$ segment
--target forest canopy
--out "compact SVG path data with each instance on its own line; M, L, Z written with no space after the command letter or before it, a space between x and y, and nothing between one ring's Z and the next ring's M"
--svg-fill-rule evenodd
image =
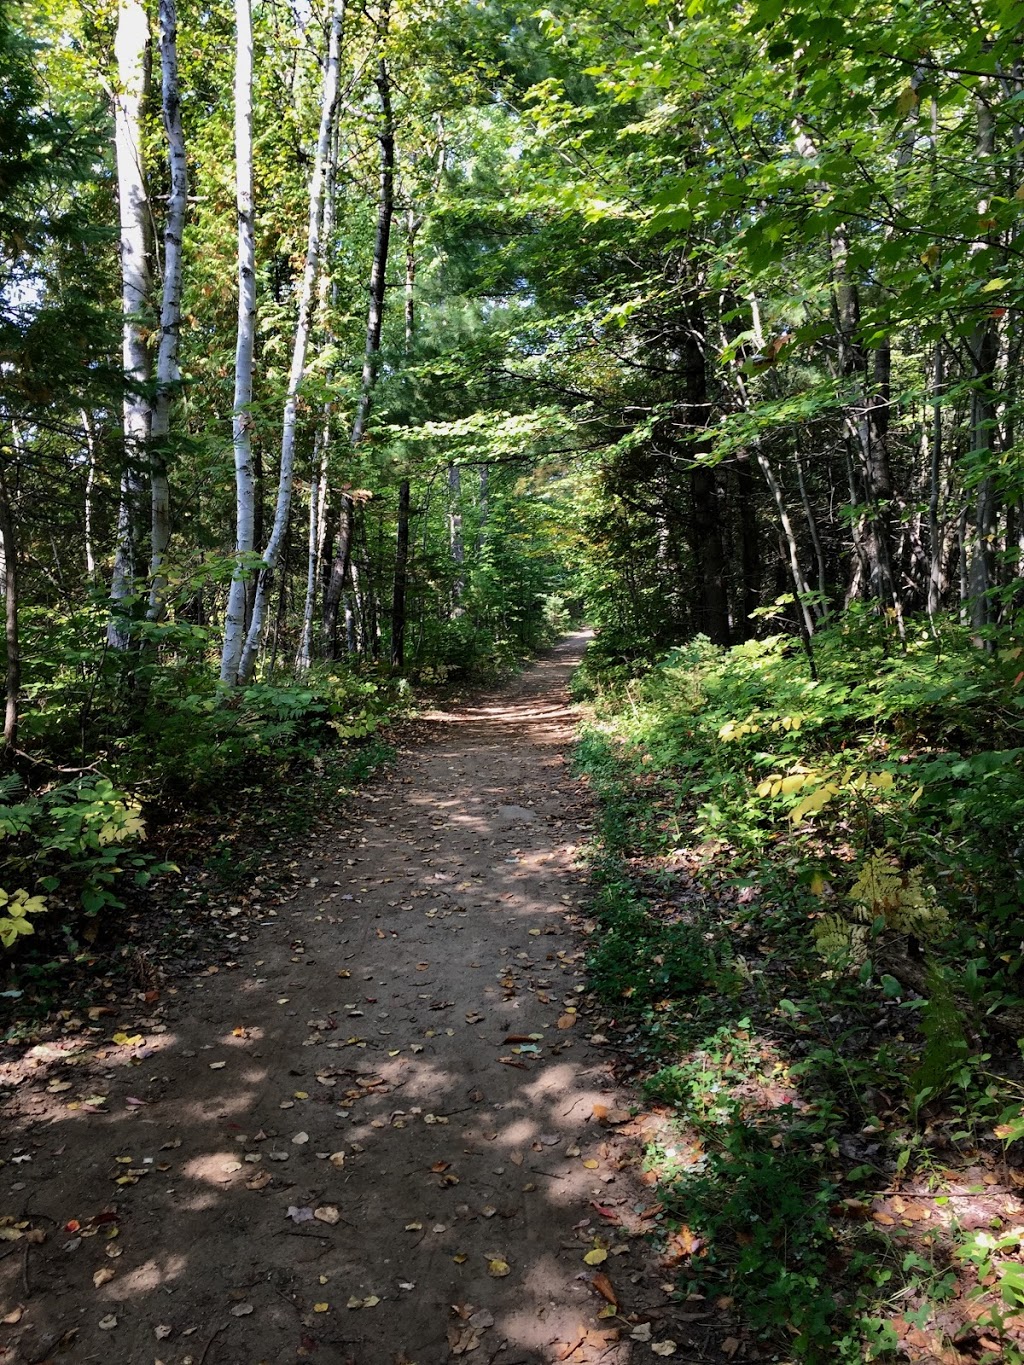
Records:
M591 987L652 1067L648 1096L705 1128L710 1173L664 1196L685 1227L758 1226L727 1255L708 1233L698 1269L772 1341L787 1333L801 1359L864 1360L905 1348L907 1327L879 1308L890 1280L840 1220L869 1218L870 1185L947 1161L936 1152L1024 1139L1018 1084L1024 996L1024 640L1024 271L1024 30L1017 0L576 0L524 11L490 0L11 0L0 9L0 582L5 604L5 723L0 765L0 947L11 1010L51 1009L69 977L125 952L133 916L186 843L220 871L250 867L232 821L267 828L337 800L386 753L377 733L425 697L496 682L574 624L595 632L574 687L588 708L577 764L595 799ZM899 1293L947 1297L946 1265L974 1265L977 1292L997 1286L1008 1314L1024 1307L1019 1238L974 1231L940 1262L903 1260ZM811 1100L777 1130L744 1104L778 1079L783 1043ZM986 1300L996 1359L1024 1359L1006 1319Z

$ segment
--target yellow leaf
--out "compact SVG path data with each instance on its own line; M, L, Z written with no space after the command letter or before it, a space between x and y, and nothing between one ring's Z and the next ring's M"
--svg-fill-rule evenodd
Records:
M488 1274L495 1278L502 1278L510 1275L510 1266L505 1260L498 1258L488 1260Z
M325 1313L329 1311L329 1303L325 1302L322 1302L314 1304L313 1311L316 1313Z
M598 1169L599 1163L596 1159L590 1158L583 1161L583 1166L589 1170Z
M113 1035L112 1041L121 1046L137 1046L143 1042L143 1036L139 1034L129 1035L123 1032L119 1032Z
M593 1266L603 1264L608 1258L608 1253L606 1249L602 1248L594 1248L590 1252L586 1253L583 1259L586 1264Z
M901 116L905 116L913 110L919 103L920 98L917 92L912 86L908 84L899 95L897 99L897 108L898 112Z

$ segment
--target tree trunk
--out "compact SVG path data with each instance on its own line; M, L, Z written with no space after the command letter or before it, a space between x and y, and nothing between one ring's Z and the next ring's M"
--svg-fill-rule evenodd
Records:
M741 457L735 465L736 474L741 544L740 549L743 597L743 620L741 626L742 639L751 638L755 632L755 624L752 615L760 603L760 587L761 565L760 538L754 495L754 481L749 458Z
M381 104L381 123L378 138L380 149L380 187L377 225L370 281L366 336L360 390L351 438L353 449L361 442L369 415L380 349L386 288L386 273L394 205L395 142L389 76L386 62L381 58L376 81Z
M413 208L408 208L406 215L406 261L404 306L405 326L405 346L407 352L411 350L415 329L415 288L417 265L415 250L416 239L422 220L416 217Z
M828 616L827 585L827 577L824 551L820 537L817 522L808 494L803 466L798 449L794 446L793 454L801 499L808 531L814 550L818 576L818 590L821 601L814 606L814 617L820 621Z
M115 560L111 588L112 612L107 631L108 643L117 650L128 649L131 638L129 599L133 592L137 573L144 492L143 472L148 458L152 406L146 392L150 376L150 358L146 340L145 312L151 299L151 220L144 175L142 114L148 88L149 27L143 0L120 0L115 45L119 87L114 99L115 147L118 189L122 299L122 359L126 389L123 405L124 459L117 524Z
M162 115L168 146L170 185L164 231L164 253L159 342L156 359L156 387L150 431L151 507L151 537L149 619L159 619L164 611L163 565L170 538L170 505L167 443L174 392L180 377L178 362L181 314L183 237L188 197L188 169L181 115L177 49L177 23L176 0L159 0L160 42L162 82Z
M388 71L385 62L380 60L377 83L381 103L382 117L378 138L380 150L380 184L377 225L370 279L364 355L359 394L350 440L353 450L362 442L369 415L380 350L386 289L386 273L394 206L395 144ZM328 657L335 657L331 651L336 647L338 605L341 601L351 545L339 539L332 567L328 589L330 602L325 597L325 651Z
M304 378L312 310L320 261L320 246L323 217L325 180L338 95L341 33L344 15L344 0L334 0L322 94L319 134L310 185L307 248L283 418L278 489L273 528L263 555L263 566L258 575L250 624L238 669L238 681L245 684L252 676L263 632L267 607L290 516L299 392Z
M91 413L83 407L81 415L85 436L87 463L84 496L84 544L86 571L90 586L96 581L96 563L94 549L93 520L94 508L94 492L96 479L98 454L96 446L96 436Z
M329 426L326 422L316 434L312 462L312 470L309 488L308 540L307 545L307 575L301 631L295 666L297 674L305 674L310 667L312 656L312 636L321 538L319 522L322 504L321 493L322 482L326 479L326 464L329 435Z
M323 631L325 656L330 659L337 657L337 637L339 608L345 591L346 580L349 575L354 525L354 502L349 494L342 494L338 529L330 575L324 594L323 611ZM351 645L348 652L353 652Z
M783 541L786 547L791 579L797 600L797 612L803 626L803 630L809 636L814 634L814 620L806 600L809 588L800 563L798 544L789 515L783 490L770 463L762 450L760 440L756 439L754 445L757 460L776 505Z
M943 541L939 519L940 486L943 446L942 411L941 401L945 385L942 340L935 343L933 365L932 394L933 410L930 448L928 509L929 529L929 563L927 593L927 610L929 617L934 617L940 609L946 585L943 567Z
M701 586L699 627L713 643L727 645L730 641L729 609L717 473L711 466L698 462L690 470L691 515L690 538L698 580ZM710 411L705 354L697 338L703 335L703 318L696 315L687 318L680 342L682 361L683 398L689 410L688 423L694 429L706 428Z
M4 746L6 759L10 762L17 748L21 673L18 612L17 547L14 529L14 520L7 483L0 463L0 588L3 592L5 611L6 667Z
M478 497L478 523L476 543L476 554L480 555L486 543L488 518L488 498L489 466L481 463L478 467L479 478Z
M309 531L307 577L302 632L296 662L296 672L306 672L311 665L313 649L313 629L317 590L326 541L326 526L333 403L329 397L323 404L318 428L314 440L309 496ZM335 220L336 178L338 155L338 122L336 101L334 123L330 133L328 162L325 175L325 193L321 239L322 263L319 276L317 310L323 345L328 346L335 341L329 318L329 309L334 291L329 266L330 252ZM337 617L337 601L333 606L333 623ZM330 621L325 602L324 621ZM333 644L327 655L333 658Z
M409 480L402 480L399 489L397 535L392 614L390 664L392 672L401 674L404 669L406 619L406 597L408 569L410 491Z
M234 88L234 118L236 177L238 298L233 415L232 426L236 497L236 563L229 589L220 675L221 682L233 686L236 682L247 626L249 557L254 549L254 526L256 510L256 483L253 466L250 407L252 398L254 341L257 308L252 155L252 82L253 54L251 0L235 0L236 20L236 54Z
M461 500L461 473L458 465L454 462L448 465L449 527L449 545L451 558L454 566L454 576L452 586L452 615L461 615L461 599L465 589L465 557L462 527Z
M973 539L969 569L970 618L977 644L993 648L993 642L984 640L978 633L994 619L989 593L995 581L995 540L998 516L998 505L994 480L987 472L977 484ZM996 408L992 387L999 353L997 328L992 318L985 318L976 328L970 344L973 379L970 424L971 454L974 460L990 468L989 451L993 448ZM975 158L990 192L978 202L979 217L984 221L990 211L990 196L994 181L995 124L984 87L975 98L977 129ZM991 245L991 234L986 234L979 246Z

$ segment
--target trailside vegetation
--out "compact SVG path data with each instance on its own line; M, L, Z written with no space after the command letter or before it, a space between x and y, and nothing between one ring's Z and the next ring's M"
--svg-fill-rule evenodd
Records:
M379 730L425 689L490 681L577 619L597 631L579 686L592 711L579 759L601 805L591 972L595 990L650 1066L650 1096L679 1118L683 1146L651 1155L676 1233L681 1292L727 1301L747 1324L730 1349L805 1359L1021 1359L1018 1217L972 1193L996 1171L1010 1200L1022 1127L1022 687L1024 77L1019 6L1008 0L838 0L824 8L807 0L575 0L524 13L495 0L269 3L259 0L15 0L0 16L0 575L5 621L5 720L0 781L0 953L15 993L35 970L115 949L136 906L174 886L175 844L204 822L294 804L295 783L376 761Z

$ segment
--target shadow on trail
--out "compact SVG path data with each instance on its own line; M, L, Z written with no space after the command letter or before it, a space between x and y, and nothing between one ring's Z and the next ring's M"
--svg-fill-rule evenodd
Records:
M636 1309L659 1338L667 1301L643 1240L646 1193L636 1176L636 1144L622 1136L608 1055L576 1009L583 991L577 848L588 815L564 761L573 721L563 690L586 642L581 633L551 652L509 690L429 720L427 734L315 836L298 863L306 884L244 952L237 973L205 974L171 992L163 1022L92 1029L67 1044L39 1047L9 1066L0 1233L16 1239L0 1251L6 1322L0 1329L0 1362L99 1361L248 1365L312 1358L363 1365L438 1365L466 1354L502 1365L628 1361L632 1325L611 1314ZM689 1358L678 1323L676 1360Z

